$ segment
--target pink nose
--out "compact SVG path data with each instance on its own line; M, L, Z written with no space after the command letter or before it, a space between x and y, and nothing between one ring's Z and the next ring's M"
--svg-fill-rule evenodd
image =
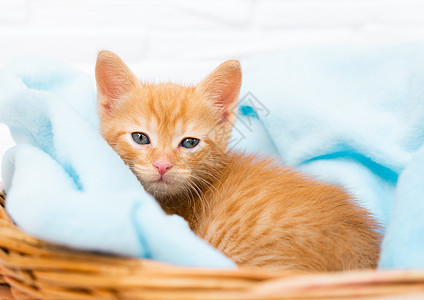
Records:
M161 161L159 160L152 164L154 165L154 166L157 170L160 175L163 175L172 168L172 165L167 161Z

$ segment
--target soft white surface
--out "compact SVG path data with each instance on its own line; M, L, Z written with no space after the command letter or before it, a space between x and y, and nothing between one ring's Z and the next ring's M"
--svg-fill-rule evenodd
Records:
M215 1L183 0L176 1L164 0L149 1L142 0L0 0L0 67L12 59L24 55L41 54L60 58L71 64L92 74L97 51L103 49L115 50L132 68L139 77L157 80L174 80L182 82L196 82L222 61L231 58L245 60L255 53L279 50L291 47L321 44L339 44L348 43L363 44L424 39L424 1L416 0L219 0ZM6 149L13 145L7 130L0 124L0 159Z
M7 149L11 147L14 143L10 135L9 129L8 129L6 125L0 124L0 158L2 158Z

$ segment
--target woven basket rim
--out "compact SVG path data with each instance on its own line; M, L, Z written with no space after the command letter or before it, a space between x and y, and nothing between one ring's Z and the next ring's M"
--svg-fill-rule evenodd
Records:
M324 273L311 273L288 271L273 271L256 268L243 268L232 270L181 267L150 260L89 252L71 248L41 240L27 234L15 225L4 208L6 196L0 191L0 299L85 299L204 299L331 299L372 299L385 297L406 296L410 299L424 299L424 270L411 270L379 271L371 270Z

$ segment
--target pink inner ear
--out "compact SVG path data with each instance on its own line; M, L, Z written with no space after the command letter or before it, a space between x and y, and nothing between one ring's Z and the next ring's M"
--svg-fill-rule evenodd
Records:
M96 77L99 103L105 112L109 113L125 98L136 83L135 77L119 57L114 53L106 51L103 51L99 53L96 66Z
M122 92L123 88L119 86L122 84L118 79L120 75L114 75L109 73L108 70L104 70L100 69L98 73L97 80L98 89L100 105L101 105L105 112L109 113L112 111L116 104L122 96Z
M222 114L221 124L231 119L231 114L237 113L235 111L241 85L241 70L239 62L234 60L231 60L223 63L215 70L203 81L198 85L197 90L213 101L216 106L221 110Z
M215 103L219 106L223 108L223 118L228 119L233 111L237 105L240 87L240 81L236 78L228 78L226 83L223 83L221 89L218 90L218 95L217 99Z
M100 91L103 96L104 97L112 99L118 99L122 97L127 92L128 92L129 87L128 86L128 82L126 82L122 79L120 74L110 74L106 69L106 72L101 73L99 81L103 82L98 86L100 87Z
M228 122L230 119L230 117L232 113L232 109L223 109L221 113L221 121L220 119L219 124L222 124Z
M232 114L236 114L237 113L236 109L237 109L238 92L231 92L231 93L219 95L219 97L215 98L214 104L220 109L221 113L221 119L220 123L224 123L230 120Z

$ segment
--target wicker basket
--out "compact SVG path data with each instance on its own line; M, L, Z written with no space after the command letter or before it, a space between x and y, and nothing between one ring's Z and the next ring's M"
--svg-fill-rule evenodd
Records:
M74 300L103 299L181 299L185 300L194 299L366 299L385 297L392 299L424 299L424 271L386 272L367 271L342 273L310 274L295 272L273 272L257 269L219 270L187 268L178 267L147 260L89 253L42 241L26 234L16 227L4 210L5 195L0 193L0 300L31 299L70 299Z

